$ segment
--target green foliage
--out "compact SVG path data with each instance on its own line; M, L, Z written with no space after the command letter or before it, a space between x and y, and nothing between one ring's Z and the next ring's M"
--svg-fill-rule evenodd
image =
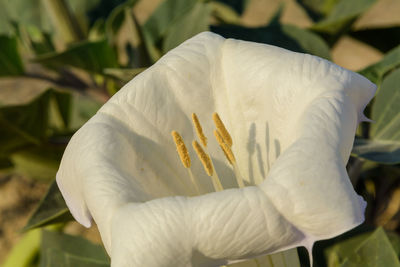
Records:
M393 164L400 163L400 92L399 88L400 80L400 69L397 69L386 76L381 85L372 108L372 120L376 121L371 125L370 140L360 139L356 141L353 151L353 153L363 158L374 161L389 164Z
M114 51L108 44L106 40L99 41L93 42L88 41L75 45L63 52L57 52L41 55L35 59L36 62L50 66L56 68L64 66L69 66L78 68L89 71L95 73L102 73L104 68L112 68L118 66L117 59L116 55Z
M349 267L364 266L368 267L379 266L389 266L393 267L400 266L399 260L391 242L385 232L381 227L372 232L356 236L336 244L326 251L326 255L328 259L328 267Z
M40 267L60 266L65 267L89 266L92 267L105 267L110 266L109 260L103 248L88 241L80 237L78 237L56 232L43 230L42 233L42 239L40 251Z
M361 70L360 73L361 74L366 77L373 82L379 85L383 79L384 75L395 68L400 66L400 45L388 52L381 61L365 68L365 69Z
M343 31L353 23L355 18L356 18L370 8L377 0L355 0L351 1L345 0L340 0L332 9L329 13L327 17L312 26L311 28L316 31L323 32L331 34L337 34ZM329 5L326 9L330 10Z
M14 37L4 36L0 36L0 76L6 76L19 75L23 73L24 71L23 65L18 51L17 44L17 39Z
M162 49L163 54L179 45L181 43L198 33L209 30L209 21L211 13L211 9L209 5L199 2L194 5L192 9L188 11L185 15L175 20L171 26L167 31L163 43Z
M50 186L46 194L39 204L39 205L25 226L24 231L30 230L36 228L56 223L62 223L67 222L73 219L73 218L69 211L55 181L53 181Z
M323 39L310 31L302 29L292 25L273 24L269 26L258 28L251 28L233 25L211 27L213 31L227 38L233 38L279 46L293 51L313 54L325 58L329 59L330 55L329 48Z
M1 267L31 267L37 255L39 249L40 243L40 230L36 229L25 234L13 248L6 260Z

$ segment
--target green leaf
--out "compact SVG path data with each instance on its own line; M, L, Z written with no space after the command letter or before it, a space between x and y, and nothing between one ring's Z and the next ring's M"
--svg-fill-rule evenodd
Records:
M92 98L78 94L75 94L72 100L71 105L69 111L69 117L67 121L67 125L68 129L72 132L76 131L78 129L92 117L93 117L100 108L104 104Z
M400 99L400 90L399 86L400 82L400 69L397 69L388 75L382 82L381 87L377 96L376 96L374 104L372 110L372 119L377 123L371 124L371 135L374 139L383 140L387 140L400 141L400 107L399 103Z
M13 164L15 172L34 178L48 181L53 180L55 176L58 169L59 165L63 152L65 149L65 143L60 145L45 145L29 147L18 150L10 155L10 158Z
M231 267L261 267L259 266L266 267L301 267L296 247L289 250L269 255L260 256L254 259L248 260L241 262L228 265Z
M20 147L27 144L35 144L39 145L45 138L48 124L48 114L50 101L52 92L50 89L37 96L33 101L25 105L21 105L0 107L0 127L2 130L0 133L0 154L7 154Z
M359 138L356 138L352 152L353 155L362 158L372 161L385 164L395 164L400 163L400 142L391 141L371 140Z
M376 122L371 124L370 137L371 140L357 140L353 149L353 153L358 156L370 160L382 163L391 164L400 163L400 90L399 85L400 83L400 68L386 76L376 97L373 105L371 118Z
M119 6L112 11L106 22L106 31L108 38L118 50L118 58L121 65L136 68L151 65L151 60L143 39L144 40L142 28L137 21L132 7L137 1L130 1Z
M24 71L23 65L18 50L17 45L18 47L17 41L15 37L4 36L0 36L0 76L4 76L21 75Z
M303 1L298 1L308 12L315 16L316 14L321 15L328 15L332 10L336 4L337 4L338 0L301 0Z
M387 236L382 228L378 228L374 233L369 236L359 247L355 249L353 253L346 258L340 266L343 267L350 267L363 266L367 267L382 266L399 267L400 263L394 250Z
M240 24L240 17L239 15L233 8L226 4L221 2L213 1L208 3L212 11L212 15L225 24Z
M329 267L349 267L364 266L368 267L379 266L400 266L400 264L391 242L385 232L382 228L377 228L374 232L361 234L341 242L337 243L326 251L327 261Z
M326 59L330 59L330 50L328 46L322 38L315 34L310 31L305 30L291 25L282 25L282 29L285 34L297 42L302 49L306 52Z
M334 7L327 17L312 26L311 29L316 31L323 32L331 34L336 34L342 31L353 23L356 18L370 8L377 0L354 0L350 1L346 0L340 0Z
M297 52L303 52L312 54L329 59L330 57L328 45L324 41L324 40L317 35L307 30L301 29L292 25L283 25L275 23L268 26L257 28L251 28L233 25L211 26L211 30L227 38L233 38L250 41L269 44L278 46Z
M76 45L70 48L63 52L57 53L50 53L41 55L35 59L36 62L50 66L56 68L65 66L65 65L82 69L95 73L102 73L104 68L113 68L118 66L117 62L117 58L115 52L108 44L106 40L93 42L86 41Z
M51 32L51 24L46 10L43 5L41 0L28 0L30 1L22 0L0 0L0 9L3 13L3 20L9 24L14 23L25 26L33 26L38 28L46 32ZM0 28L0 32L4 32L4 29L1 24Z
M399 66L400 66L400 45L398 46L387 53L382 60L358 72L362 75L366 77L371 81L377 84L381 84L380 83L386 73L395 68Z
M145 23L142 30L144 39L146 46L151 58L155 62L161 55L160 49L157 46L157 45L167 33L167 32L175 21L180 19L192 9L198 1L196 0L166 0L162 2Z
M51 184L46 194L40 202L25 226L23 230L25 231L39 227L42 227L51 224L63 222L67 222L73 219L59 189L55 180Z
M64 266L68 267L83 266L109 266L109 259L104 250L100 245L96 245L81 237L43 230L42 233L42 243L40 252L41 258L40 265L41 267ZM85 262L89 265L84 265ZM58 263L55 265L52 263Z
M186 40L201 32L209 30L209 22L211 14L211 8L209 5L199 2L194 5L194 7L183 16L178 19L174 22L166 33L166 35L163 41L163 54L174 48Z
M34 261L37 255L39 250L40 240L40 230L34 230L27 233L21 238L8 255L5 261L1 267L30 267Z

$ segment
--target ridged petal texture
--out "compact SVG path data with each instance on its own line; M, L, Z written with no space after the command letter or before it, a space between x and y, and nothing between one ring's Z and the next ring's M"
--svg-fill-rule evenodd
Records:
M111 257L113 267L217 266L299 246L310 248L316 240L332 238L364 222L365 201L355 193L345 169L358 123L364 119L363 110L375 93L376 86L363 77L318 57L289 51L273 46L223 38L208 32L199 34L171 51L151 67L128 83L99 110L97 114L74 135L65 151L57 177L57 183L74 217L84 226L90 227L92 219L97 223L106 249ZM214 193L211 181L190 145L191 141L197 138L191 120L191 113L196 113L209 140L208 151L225 190ZM211 117L215 111L220 115L233 139L233 148L238 166L247 186L241 189L237 188L233 171L212 135L214 127ZM186 169L182 166L170 133L174 130L181 134L188 147L192 163L191 170L201 187L202 195L197 196Z

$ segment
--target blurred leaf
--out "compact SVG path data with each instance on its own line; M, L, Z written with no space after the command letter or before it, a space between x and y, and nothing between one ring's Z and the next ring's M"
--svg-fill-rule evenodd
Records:
M272 25L258 28L249 28L241 26L232 25L216 26L211 26L211 30L227 38L232 38L274 45L297 52L309 53L315 55L326 58L330 58L329 48L322 38L315 34L307 30L301 29L292 25L281 25L273 23Z
M369 267L378 266L400 266L400 263L390 241L382 228L378 228L373 232L359 235L336 244L327 250L326 252L328 260L328 266L331 267L342 266L340 267L363 266Z
M32 266L32 264L37 255L39 249L40 241L40 230L34 230L27 233L21 238L8 255L5 261L1 267L28 267Z
M58 52L41 55L35 59L36 62L54 67L62 67L66 65L86 70L91 72L98 73L102 73L103 69L116 67L118 66L115 52L108 44L106 40L91 42L86 41L76 45L70 48L63 52L57 53Z
M144 42L142 28L135 18L133 11L133 6L137 1L129 1L124 4L119 6L113 10L106 22L106 34L118 51L118 59L121 65L131 67L133 68L147 66L151 65L151 59Z
M0 76L4 76L19 75L23 73L24 71L23 65L18 51L17 45L17 41L15 37L4 36L0 36Z
M72 101L70 109L69 118L67 122L68 129L73 132L78 129L92 117L93 117L100 108L103 103L99 102L92 98L78 94L75 94Z
M332 10L335 6L339 0L297 0L297 1L302 7L306 9L307 13L312 17L315 18L328 15Z
M26 144L38 144L45 139L48 122L48 112L50 100L52 94L52 90L47 90L38 96L32 101L29 103L24 105L6 106L0 106L0 127L2 130L0 133L0 154L6 154L19 147Z
M41 227L51 224L63 222L67 222L73 220L73 218L58 188L56 181L54 180L51 184L46 194L43 198L25 226L23 230L25 231L30 230L34 228Z
M341 263L354 252L355 248L356 248L370 236L372 234L369 232L367 233L359 234L350 238L346 239L342 241L337 242L332 246L325 250L325 255L327 259L327 263L328 267L333 267L340 266Z
M145 70L147 68L128 69L122 69L116 68L114 69L105 69L105 74L111 76L120 80L124 82L127 82L134 78L137 75Z
M42 233L42 242L40 254L41 256L40 267L64 266L68 267L83 266L109 266L109 259L104 250L100 245L96 245L81 237L43 230ZM85 262L89 265L84 265ZM55 266L54 263L58 263Z
M35 146L16 151L11 154L10 158L13 164L15 171L19 173L33 178L45 180L49 180L54 179L64 150L65 149L65 145L52 146L48 145L43 145L41 146Z
M213 16L217 18L220 22L221 21L225 24L240 24L240 17L238 13L232 8L228 5L220 2L210 2L209 5L212 11Z
M186 40L201 32L209 30L210 17L211 13L211 8L209 5L199 2L194 5L194 7L190 10L183 16L177 19L171 26L166 33L163 43L162 51L165 53L174 48Z
M373 82L377 84L379 84L384 75L389 71L399 66L400 66L400 45L398 46L387 53L382 60L358 72L362 75L366 77Z
M6 157L1 157L0 155L0 171L4 171L4 169L8 169L13 167L13 165L11 161Z
M372 118L375 122L371 126L370 136L371 140L357 140L353 149L353 153L358 156L366 159L382 163L391 164L395 164L400 162L400 78L400 69L397 69L386 76L382 83L379 91L375 99L372 109Z
M353 149L352 154L362 158L381 163L388 164L395 164L400 163L400 142L374 140L373 140L357 138L355 141Z
M311 29L316 31L323 32L331 34L336 34L342 31L353 23L356 18L370 8L374 4L376 0L354 0L350 1L346 0L340 0L334 7L327 17L312 26Z
M382 83L379 91L376 97L372 110L372 119L377 123L371 124L371 135L374 139L383 140L387 140L400 141L400 107L399 103L400 99L400 69L397 69L386 76Z
M27 26L34 26L46 32L51 32L52 28L46 10L42 4L42 0L28 0L30 1L22 0L0 0L0 9L4 13L0 13L3 20L8 22L8 24L12 23L16 23L20 25ZM1 24L0 28L0 32L5 32L1 30L3 30Z
M154 62L162 55L157 45L162 39L164 37L171 26L175 21L180 19L192 9L198 1L196 0L164 0L152 14L143 26L143 35L146 46L151 58Z
M304 52L312 54L326 59L330 59L330 50L327 44L317 35L309 31L290 25L283 25L283 32L288 36L293 39L297 41L297 42L304 51Z
M380 266L389 266L393 267L400 266L400 263L394 250L387 236L382 228L378 228L357 248L346 258L340 266L342 267L361 266L369 267Z

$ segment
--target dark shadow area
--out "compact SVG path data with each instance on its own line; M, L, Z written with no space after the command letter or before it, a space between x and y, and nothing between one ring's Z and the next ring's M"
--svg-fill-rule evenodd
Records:
M217 0L217 2L220 2L225 4L229 6L233 9L240 15L242 15L246 7L246 2L249 2L245 0Z
M265 137L266 155L266 159L267 169L268 167L267 172L269 171L271 167L270 158L270 135L269 126L268 122L266 122L265 131Z
M93 8L87 12L87 15L89 19L90 26L94 26L92 25L99 19L105 19L109 16L113 9L119 5L130 1L122 0L100 0L98 4Z
M249 133L247 145L248 156L249 176L250 183L255 184L254 173L253 167L254 168L252 161L252 156L255 152L256 140L256 127L255 123L252 123L249 129Z
M305 53L306 52L300 44L295 40L289 37L284 31L281 25L277 24L272 24L272 25L263 27L255 28L244 27L242 26L231 25L211 26L210 29L211 31L220 35L226 38L232 38L261 43L273 45L288 49L292 51Z
M281 153L281 151L280 142L276 139L274 139L275 153L277 159Z
M369 29L353 32L349 35L354 38L358 40L366 43L374 47L384 53L385 53L396 47L400 44L400 27L392 27L388 28Z

